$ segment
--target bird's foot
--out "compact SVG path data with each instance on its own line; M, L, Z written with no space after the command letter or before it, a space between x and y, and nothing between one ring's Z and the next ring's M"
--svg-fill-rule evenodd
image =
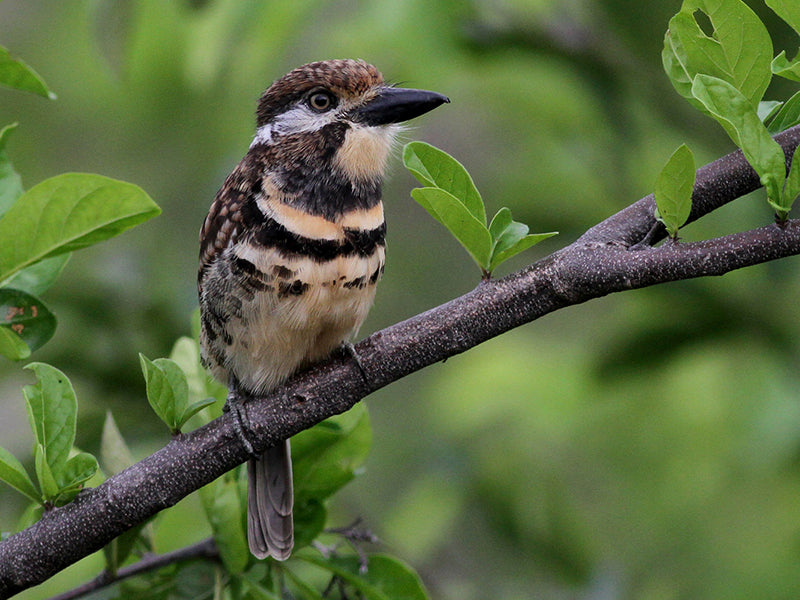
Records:
M253 446L245 432L247 419L245 404L248 398L240 391L238 382L232 375L229 381L229 390L223 410L225 412L232 412L234 417L233 422L233 427L235 432L248 454L253 458L257 458L257 454L254 450Z
M370 379L352 342L348 341L343 341L341 345L341 351L346 355L353 359L361 374L362 378L367 386L371 385Z

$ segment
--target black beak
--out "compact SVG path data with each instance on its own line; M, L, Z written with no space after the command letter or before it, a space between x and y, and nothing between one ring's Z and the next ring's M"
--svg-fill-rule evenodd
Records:
M359 121L367 125L374 126L401 122L409 120L428 112L444 103L450 103L449 98L438 93L423 90L387 87L381 91L379 95L362 107L355 110L354 114Z

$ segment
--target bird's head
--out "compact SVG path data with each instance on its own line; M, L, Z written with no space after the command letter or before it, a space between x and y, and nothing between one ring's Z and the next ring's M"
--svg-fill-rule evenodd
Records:
M386 84L380 72L373 66L362 61L345 59L310 63L295 69L273 83L261 96L257 111L257 131L252 145L282 146L290 163L306 162L309 158L330 163L332 167L341 170L350 180L366 180L381 176L395 136L399 129L396 124L421 115L450 100L435 92L394 87Z

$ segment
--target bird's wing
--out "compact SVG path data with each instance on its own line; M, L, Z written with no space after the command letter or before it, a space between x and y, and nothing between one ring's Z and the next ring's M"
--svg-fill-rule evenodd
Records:
M234 242L241 229L241 207L247 200L250 195L240 169L238 168L231 174L217 194L202 227L200 235L200 271L201 275L222 251Z

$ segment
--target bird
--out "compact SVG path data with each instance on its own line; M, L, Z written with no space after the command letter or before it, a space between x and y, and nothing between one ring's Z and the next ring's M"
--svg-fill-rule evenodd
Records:
M247 398L267 394L297 372L325 358L343 346L352 350L351 340L369 312L384 269L386 228L382 200L384 170L402 123L450 101L446 96L431 91L403 88L388 84L375 66L361 60L341 59L306 63L273 82L260 96L256 112L256 131L249 149L218 190L201 229L198 286L201 321L201 361L213 376L229 387L226 406L242 418L241 405ZM290 440L286 440L256 456L239 423L237 431L249 452L247 542L254 557L287 560L294 546L293 493Z

